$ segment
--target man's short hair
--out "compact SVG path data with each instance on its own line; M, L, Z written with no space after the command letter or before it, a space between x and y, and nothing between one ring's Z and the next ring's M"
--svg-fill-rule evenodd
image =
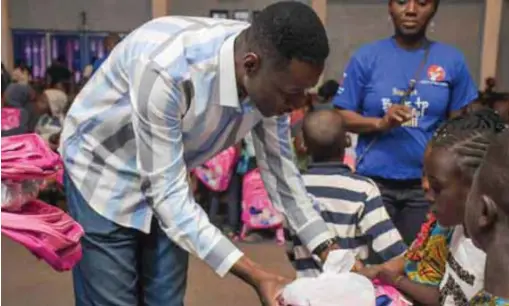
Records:
M329 54L329 46L326 31L323 24L320 19L311 7L305 4L294 1L282 1L268 6L257 15L248 31L248 37L249 45L256 51L263 53L270 60L279 66L285 66L293 59L305 62L312 64L323 65Z

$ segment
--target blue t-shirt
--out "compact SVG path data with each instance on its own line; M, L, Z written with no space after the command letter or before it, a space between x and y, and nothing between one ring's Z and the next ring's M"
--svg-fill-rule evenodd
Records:
M424 149L436 128L447 118L449 112L459 110L477 98L477 89L470 75L463 56L456 48L437 42L431 42L427 61L420 73L416 86L406 104L412 107L415 119L411 120L402 127L395 128L382 134L376 133L360 135L357 147L357 156L361 156L373 139L378 136L376 141L367 152L357 166L357 172L366 176L400 180L421 178ZM333 102L336 107L357 112L366 117L382 117L393 102L398 104L409 87L410 80L414 78L425 55L424 49L410 51L400 48L392 37L366 45L359 49L353 56L344 74L342 83Z

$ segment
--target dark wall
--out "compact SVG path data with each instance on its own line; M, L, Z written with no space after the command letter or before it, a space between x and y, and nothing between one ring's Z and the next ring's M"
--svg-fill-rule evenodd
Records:
M498 64L497 74L498 84L497 86L498 90L509 91L509 0L505 0L504 3L501 28L499 45Z
M9 11L11 24L11 28L28 29L65 30L74 31L78 30L81 22L80 15L80 11L86 11L88 19L88 30L97 31L110 31L127 32L145 22L151 18L151 0L11 0L9 4Z

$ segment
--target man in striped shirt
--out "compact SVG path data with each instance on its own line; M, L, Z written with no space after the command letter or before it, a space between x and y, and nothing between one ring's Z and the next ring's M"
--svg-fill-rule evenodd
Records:
M349 167L341 162L345 154L346 136L340 114L333 110L321 110L308 114L305 118L303 124L303 135L306 148L313 160L303 177L307 190L313 198L315 203L315 209L320 213L332 232L336 235L341 248L353 250L359 260L366 264L372 264L384 262L394 257L402 255L407 248L400 234L392 222L384 206L377 186L369 179L352 173ZM288 241L288 255L297 272L298 277L307 277L318 276L321 272L321 265L320 260L315 259L298 237L290 230L286 230Z
M307 247L325 259L330 250L337 247L320 215L313 209L302 180L293 162L287 113L303 104L307 90L317 83L329 51L327 36L321 21L310 7L299 2L286 1L274 4L263 10L251 25L239 21L173 16L152 20L132 32L118 44L76 98L65 120L61 148L66 172L65 185L70 213L84 227L83 258L73 272L76 305L137 305L141 300L144 305L182 305L185 290L188 259L187 251L202 259L221 276L230 271L253 287L267 305L275 305L275 297L285 280L260 268L245 256L209 222L206 214L193 199L187 178L188 171L204 162L222 150L238 142L252 129L257 160L267 188L276 207L283 211Z

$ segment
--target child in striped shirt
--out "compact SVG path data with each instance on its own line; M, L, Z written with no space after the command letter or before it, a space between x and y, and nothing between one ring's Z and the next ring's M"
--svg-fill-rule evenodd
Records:
M350 168L343 163L343 159L346 145L346 135L341 117L335 110L321 110L307 115L303 123L303 134L305 147L313 162L309 166L308 170L303 175L304 183L318 210L331 231L335 234L342 249L350 249L354 251L358 259L365 264L374 264L386 261L403 254L407 248L400 235L391 220L383 204L380 192L375 183L369 179L353 173ZM299 240L291 229L287 228L288 255L297 272L297 277L310 276L318 276L321 272L321 264L318 258L314 257Z

